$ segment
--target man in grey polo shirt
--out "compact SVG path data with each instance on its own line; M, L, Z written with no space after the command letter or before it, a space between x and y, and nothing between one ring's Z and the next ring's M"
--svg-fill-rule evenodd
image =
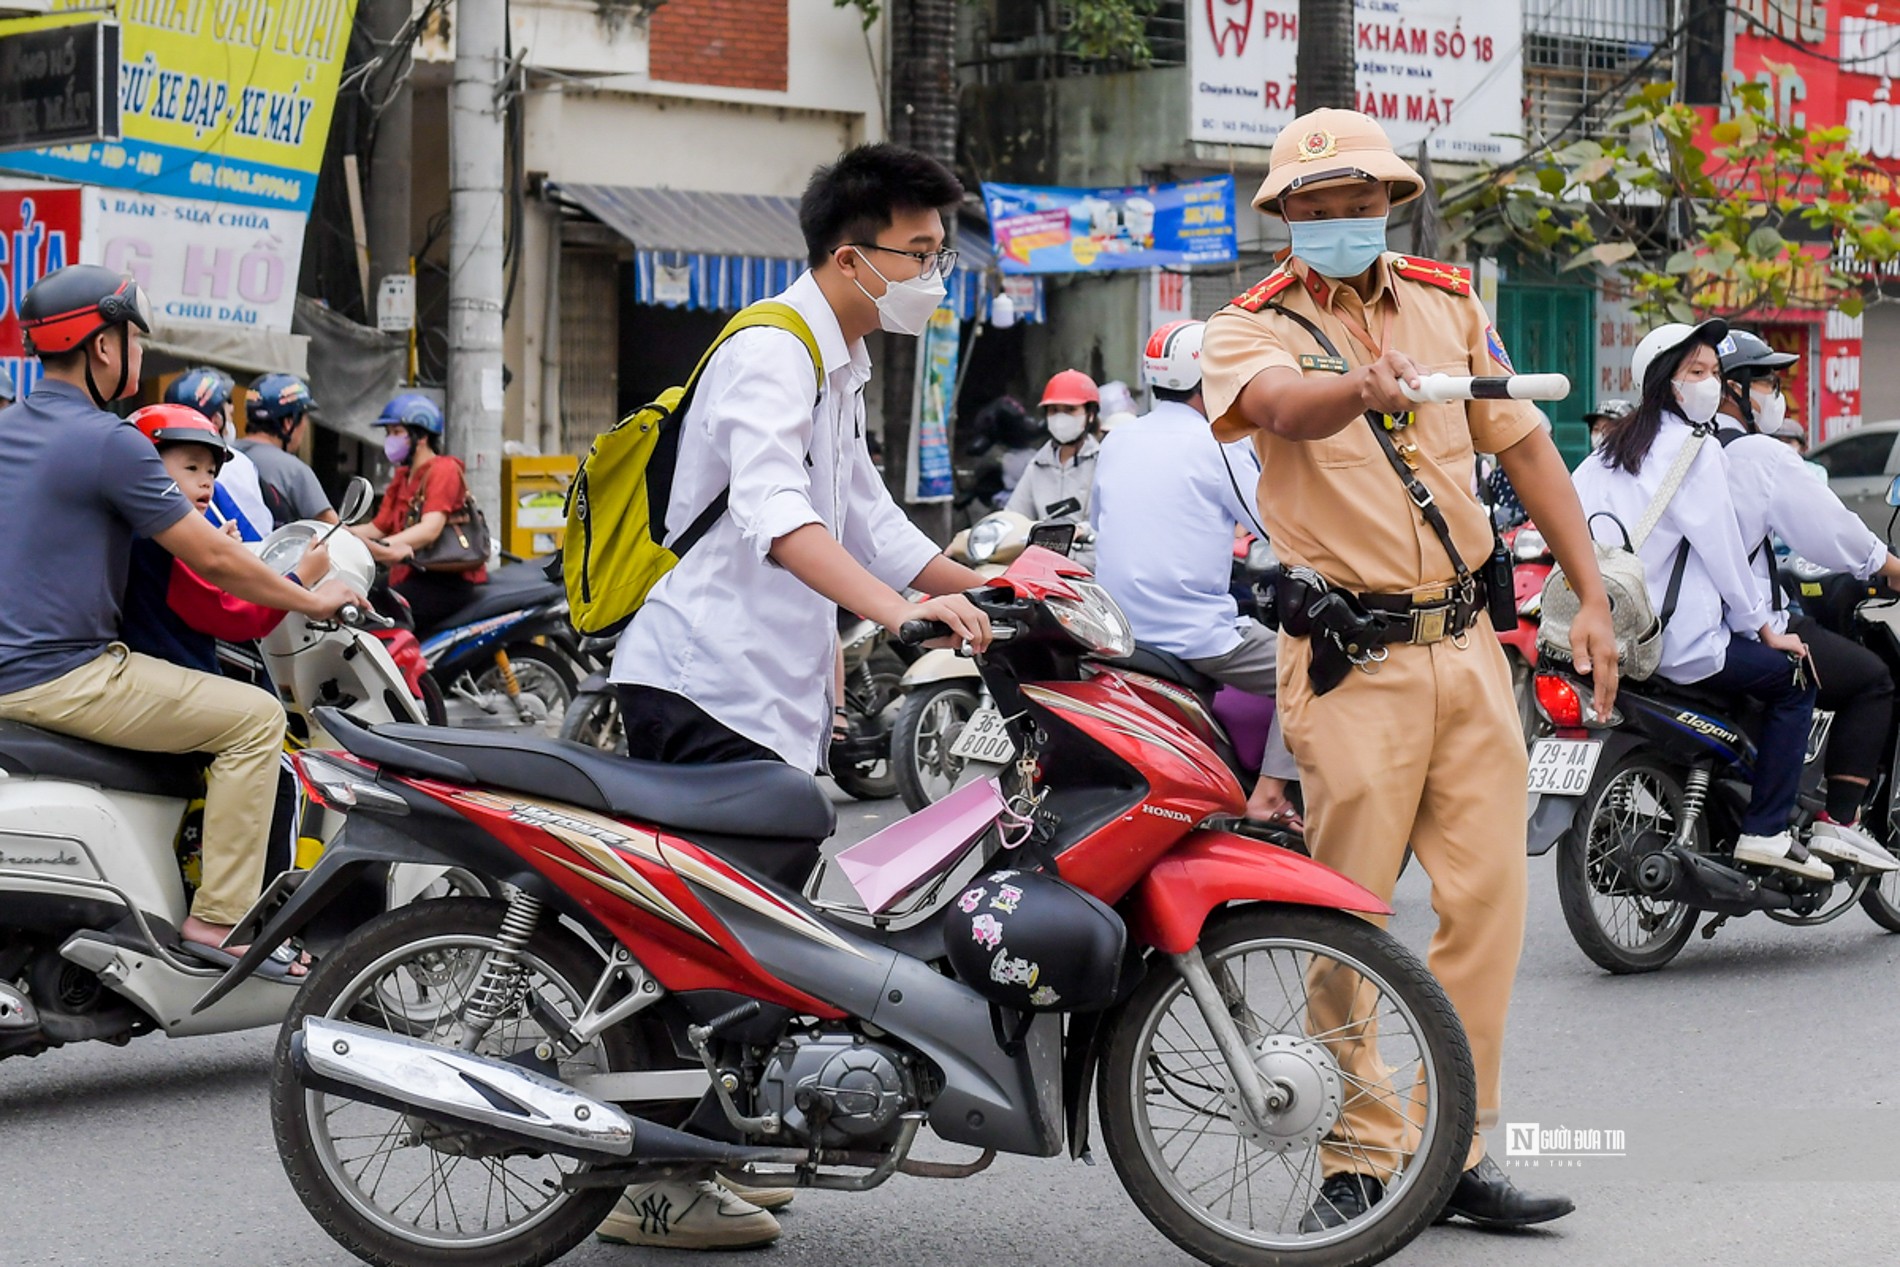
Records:
M313 470L292 452L300 447L308 412L316 405L307 385L293 374L267 374L257 379L250 387L246 412L247 434L237 445L257 468L261 489L275 527L307 518L334 524L338 518Z

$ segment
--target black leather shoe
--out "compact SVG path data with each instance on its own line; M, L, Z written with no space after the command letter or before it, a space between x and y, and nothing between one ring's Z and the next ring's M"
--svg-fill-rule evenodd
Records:
M1364 1214L1383 1197L1383 1183L1376 1177L1343 1172L1330 1177L1322 1184L1318 1199L1302 1218L1299 1229L1303 1233L1324 1232L1341 1226Z
M1518 1189L1492 1158L1488 1155L1461 1176L1445 1208L1436 1221L1441 1224L1457 1217L1487 1228L1521 1228L1554 1220L1572 1212L1575 1204L1565 1197L1534 1196Z

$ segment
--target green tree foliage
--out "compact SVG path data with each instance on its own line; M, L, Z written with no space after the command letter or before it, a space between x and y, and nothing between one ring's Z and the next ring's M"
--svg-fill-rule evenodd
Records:
M1892 260L1900 243L1900 209L1891 200L1893 181L1872 162L1848 147L1849 129L1798 129L1780 117L1764 83L1734 83L1720 120L1708 127L1694 109L1674 101L1674 84L1650 84L1635 92L1595 139L1580 140L1519 162L1488 168L1446 192L1445 212L1457 240L1468 239L1481 255L1508 246L1563 271L1590 268L1609 273L1623 283L1646 318L1681 320L1787 307L1834 308L1856 316L1865 304L1866 278L1850 269Z
M1157 0L1071 0L1067 6L1069 21L1064 32L1063 50L1085 60L1118 62L1133 66L1145 65L1153 54L1146 37L1146 20L1156 12ZM882 0L833 0L837 7L859 9L865 28L870 27L883 13Z

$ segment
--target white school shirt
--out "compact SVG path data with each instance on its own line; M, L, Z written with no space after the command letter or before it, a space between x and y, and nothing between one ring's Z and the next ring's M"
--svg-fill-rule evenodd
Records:
M729 509L653 590L619 641L609 675L614 682L652 686L686 697L717 721L802 769L818 770L829 735L836 621L834 605L768 557L774 541L807 524L820 523L868 570L896 590L909 586L940 549L896 507L866 448L862 390L871 373L863 341L847 346L836 317L809 272L776 297L801 312L816 339L824 368L821 394L807 350L793 334L771 329L750 329L734 335L709 362L685 418L666 522L675 537L730 484Z
M1783 441L1765 435L1748 434L1732 440L1724 449L1741 539L1748 551L1758 591L1774 610L1771 619L1777 632L1785 632L1790 614L1774 601L1776 559L1772 549L1755 551L1771 535L1780 537L1794 553L1831 572L1848 573L1864 581L1882 566L1888 557L1887 546L1823 483L1817 484L1810 476L1807 463ZM1741 431L1740 426L1724 427L1726 431ZM1734 422L1725 416L1717 419L1724 424Z
M1731 632L1754 638L1772 612L1750 571L1729 488L1729 468L1718 440L1711 434L1703 443L1678 490L1640 550L1652 604L1661 615L1679 545L1686 540L1690 548L1674 614L1664 631L1659 675L1685 684L1703 680L1723 668ZM1609 469L1600 450L1586 458L1573 477L1586 516L1608 511L1632 534L1692 429L1680 416L1666 412L1657 437L1638 474ZM1621 544L1621 533L1604 518L1591 522L1592 535L1604 543Z
M1185 659L1222 656L1240 644L1242 620L1230 589L1235 524L1253 524L1259 516L1237 490L1255 488L1260 470L1250 442L1242 439L1224 446L1214 437L1208 418L1184 403L1158 401L1150 414L1121 425L1102 443L1096 461L1090 520L1096 531L1096 576L1128 617L1137 639Z
M274 519L263 498L258 470L248 455L231 444L224 463L217 474L216 483L228 492L245 518L263 534L269 535Z

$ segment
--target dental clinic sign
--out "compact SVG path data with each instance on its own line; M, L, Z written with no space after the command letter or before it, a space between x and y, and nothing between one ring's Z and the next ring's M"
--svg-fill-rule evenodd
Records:
M133 275L150 296L160 325L187 323L235 326L256 330L286 332L291 326L306 217L295 211L147 195L119 189L92 187L84 192L81 260Z
M1522 11L1517 3L1470 4L1449 0L1355 0L1358 108L1379 120L1396 147L1410 158L1424 139L1436 160L1497 162L1521 155L1522 132ZM1299 36L1298 0L1189 0L1190 140L1267 148L1296 115L1295 68Z

